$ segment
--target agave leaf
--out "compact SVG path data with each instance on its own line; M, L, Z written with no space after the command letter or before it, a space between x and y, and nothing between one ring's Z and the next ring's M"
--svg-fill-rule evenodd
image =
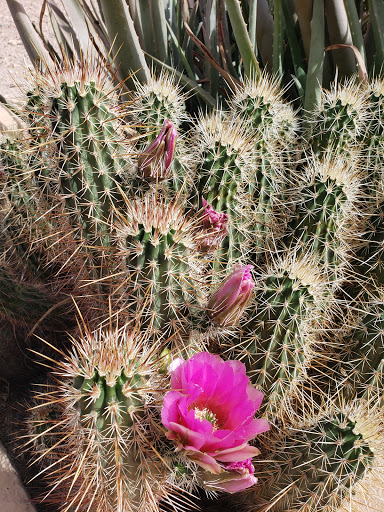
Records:
M248 25L249 29L249 36L254 49L255 56L257 57L257 43L256 36L257 18L257 14L258 0L250 0L249 11L249 21Z
M119 74L123 80L127 79L134 73L139 81L144 82L148 81L150 77L149 69L145 59L144 53L140 45L128 7L124 0L101 0L101 5L104 18L110 40L114 41L112 49L116 64L119 68ZM128 79L127 85L133 87L133 79Z
M295 0L295 6L298 19L300 27L301 36L303 43L305 54L308 59L309 56L311 37L312 5L312 2L307 0Z
M253 48L241 10L238 0L225 0L225 3L231 23L235 39L239 49L242 59L243 59L245 75L252 78L253 76L260 77L261 75L260 69Z
M143 50L150 54L154 54L155 52L152 22L150 7L150 3L148 1L144 2L139 2L138 7L138 15L140 20L141 26L142 37L143 37L141 44Z
M67 14L73 28L73 32L77 34L78 41L83 52L86 53L90 46L90 40L88 26L85 19L85 14L83 8L77 0L66 0L64 4Z
M187 90L192 91L207 105L211 108L216 108L217 104L216 100L195 81L187 77L182 73L168 65L164 64L160 61L154 57L148 55L154 62L171 72L177 78L180 83L184 85Z
M156 53L157 58L165 63L169 63L168 52L168 48L167 31L165 13L164 5L162 0L156 0L151 2L151 13Z
M273 72L278 76L283 76L283 61L284 39L284 31L283 8L282 0L274 0L274 24L273 47Z
M47 65L52 64L52 60L48 52L45 48L41 38L37 33L32 24L21 3L17 0L6 0L15 24L25 48L33 64L39 63L37 64Z
M313 4L312 27L312 32L306 86L306 91L304 103L304 107L307 116L311 113L316 106L320 104L321 98L321 92L323 72L324 56L324 32L325 26L324 5L323 0L314 0Z
M332 45L337 44L352 45L352 38L347 15L343 0L325 0L325 11L330 44ZM346 48L342 48L335 51L332 55L335 66L338 68L340 77L348 77L352 75L356 72L356 62L353 53Z
M384 58L384 4L383 0L368 0L368 4L370 13L370 18L372 26L376 47L376 64L377 68L376 72L380 73L382 65Z
M190 66L187 58L177 39L177 38L168 22L166 22L171 37L177 51L184 65L186 72L187 70L188 77L192 80L196 79L195 78L194 72Z
M137 0L128 0L128 4L131 16L134 23L134 27L136 32L138 36L141 47L145 50L144 36L143 36L141 19L141 15L140 8L138 4Z
M366 66L366 56L364 42L359 18L354 0L344 0L344 4L346 13L348 18L349 27L350 27L353 44L358 50Z
M240 78L233 64L232 47L230 39L228 23L226 10L222 1L219 4L220 9L219 24L218 26L219 30L219 39L220 51L224 69L226 70L237 80ZM239 60L235 58L236 61Z
M303 101L304 97L306 84L306 75L304 61L301 52L299 43L297 39L293 23L292 18L287 5L284 3L282 4L283 10L284 19L288 41L294 67L295 71L295 78L297 79L295 82L298 89L299 94Z
M269 72L273 72L273 26L274 22L267 0L257 0L257 18L256 35L258 48L261 59L264 66Z
M56 38L60 45L64 50L70 59L73 59L75 52L79 58L80 57L81 51L80 44L76 34L72 27L68 22L63 12L55 5L53 1L47 3L51 24Z
M217 0L208 0L205 7L205 15L204 19L205 37L204 39L205 45L215 60L218 61L219 56L218 51L217 24L217 14L218 4ZM214 98L217 94L219 82L219 73L207 58L205 61L205 77L209 80L208 84L210 93Z

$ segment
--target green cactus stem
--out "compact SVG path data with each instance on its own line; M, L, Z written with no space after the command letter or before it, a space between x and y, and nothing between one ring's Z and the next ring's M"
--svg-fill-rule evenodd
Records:
M367 94L367 90L356 82L354 78L344 85L338 85L334 84L331 91L322 90L321 104L313 113L313 117L309 142L309 146L316 156L321 159L325 152L329 152L343 157L347 160L354 156L355 152L360 150L360 140L365 133L372 118L368 109Z
M347 164L343 158L338 157L334 158L332 153L325 153L321 162L317 158L309 159L305 170L302 184L295 193L297 201L295 215L288 227L288 232L284 239L284 244L299 255L309 255L320 264L324 266L325 271L335 286L340 286L348 272L351 272L353 251L363 243L359 235L363 230L366 220L370 211L366 191L364 187L367 180L364 172L359 169L359 163L355 161Z
M126 205L125 211L116 218L116 244L118 248L118 260L120 264L116 272L121 280L123 287L120 293L117 285L115 297L121 297L118 303L121 308L140 316L145 325L150 325L156 331L161 328L169 337L173 332L176 337L186 335L190 321L191 311L205 301L209 276L207 272L208 262L212 255L201 253L200 246L206 234L199 227L199 216L185 215L182 205L175 202L171 204L156 195L150 195Z
M43 465L41 472L53 485L47 500L55 503L61 511L82 508L93 512L136 511L141 507L157 510L157 504L161 496L168 497L171 493L166 483L167 467L159 457L157 449L161 434L156 403L164 384L159 372L163 362L157 353L159 346L155 342L149 350L145 333L136 327L134 330L123 329L101 330L91 333L82 327L83 332L78 339L72 339L71 355L59 354L63 361L55 363L52 370L58 379L44 391L39 391L35 397L39 407L46 409L52 406L53 412L46 423L39 421L30 441L32 445L48 438L55 441L48 451L40 455Z
M266 241L273 231L273 216L268 219L269 225L265 226L265 219L259 216L253 204L250 190L256 179L257 162L258 154L254 149L256 143L253 135L248 131L247 126L237 120L230 120L221 111L204 117L201 116L193 137L194 141L199 141L199 163L193 187L192 199L199 208L203 208L203 198L216 212L228 215L228 235L223 242L220 249L222 264L231 266L238 261L244 262L255 252L255 248L265 248Z
M263 468L264 484L250 489L245 495L247 510L258 511L269 509L273 512L308 512L313 511L332 512L342 506L347 506L359 482L363 482L370 472L374 472L381 450L382 437L379 412L354 405L353 402L344 407L331 407L324 413L311 421L296 427L288 427L286 432L276 428L271 436L274 440L268 439L264 446L265 458L273 461L268 468Z
M294 395L298 383L306 378L313 352L322 330L326 328L331 329L331 312L333 308L333 296L329 285L322 275L322 268L315 265L312 259L297 258L292 254L274 262L265 270L256 284L253 302L246 311L248 319L244 321L236 340L227 344L229 353L237 359L241 359L245 364L252 383L256 385L269 396L268 411L274 415L279 414L288 395Z

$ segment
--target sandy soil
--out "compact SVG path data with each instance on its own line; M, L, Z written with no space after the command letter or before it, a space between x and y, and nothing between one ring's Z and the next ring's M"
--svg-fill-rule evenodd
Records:
M26 66L31 66L31 63L22 43L5 0L0 0L0 33L1 37L0 58L0 94L4 96L8 101L15 101L20 95L19 87L23 82L23 75ZM42 4L42 0L22 0L22 5L33 23L39 24L39 16ZM47 15L44 17L43 26L44 34L49 37L53 34Z

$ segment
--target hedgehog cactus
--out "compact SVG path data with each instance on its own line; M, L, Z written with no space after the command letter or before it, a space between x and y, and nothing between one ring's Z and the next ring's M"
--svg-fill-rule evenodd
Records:
M33 410L39 409L46 412L45 417L30 421L33 434L30 443L40 445L48 442L51 446L39 456L43 465L41 474L47 476L56 490L50 498L64 511L82 508L98 511L138 511L139 504L148 511L156 506L156 501L168 494L164 463L155 448L161 441L156 401L162 392L162 378L160 373L164 360L163 356L155 355L159 345L154 344L149 348L143 331L116 328L111 330L101 330L91 333L85 330L78 340L72 339L72 354L53 367L56 383L50 384L50 393L40 392L34 397L39 404ZM53 464L55 471L50 472Z
M367 86L349 83L324 93L320 107L314 112L308 141L299 140L298 114L284 99L278 83L265 76L248 82L228 101L226 109L200 114L195 121L187 113L184 94L165 73L139 86L126 103L119 105L105 70L95 62L77 65L67 61L63 68L37 74L24 111L26 129L16 141L5 141L1 151L5 184L4 217L4 263L16 254L18 265L25 265L25 276L17 282L3 264L0 283L13 296L8 306L1 293L2 315L12 323L21 315L33 322L44 316L46 329L55 327L51 313L73 295L85 327L72 328L70 356L57 347L53 390L38 393L43 412L53 406L53 413L38 421L32 445L46 463L41 474L51 473L51 497L65 511L110 512L157 511L163 506L188 507L187 495L202 487L208 495L228 491L240 510L264 511L329 512L346 503L360 481L377 465L375 452L382 441L381 414L371 403L382 394L382 296L382 174L379 168L382 132L380 82ZM254 440L258 424L267 430L267 420L253 417L265 395L263 406L272 430ZM246 391L239 403L235 400L237 378ZM329 399L339 393L347 405L339 407ZM260 450L262 458L251 460Z
M292 510L299 512L308 512L314 510L325 512L333 512L341 506L346 506L355 486L380 460L382 445L382 411L366 406L358 406L352 402L339 406L334 404L327 407L316 418L295 426L289 426L284 434L276 430L263 444L269 453L273 453L273 461L265 471L265 486L248 490L245 497L247 510L258 511L269 509L274 512Z

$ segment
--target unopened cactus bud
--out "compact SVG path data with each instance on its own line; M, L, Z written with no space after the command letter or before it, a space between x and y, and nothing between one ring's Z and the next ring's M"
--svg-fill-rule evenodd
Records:
M167 172L172 162L174 153L177 136L177 132L172 122L166 119L162 128L158 136L138 157L138 167L144 178L152 180L162 180L167 178Z
M204 198L202 200L204 210L202 220L204 235L199 246L199 247L202 252L206 252L218 249L224 239L228 234L228 215L224 213L216 212L211 205L210 206Z
M224 327L233 326L237 324L246 307L251 299L253 288L255 284L250 272L254 265L247 265L238 268L231 273L216 292L210 299L207 306L209 316L215 324Z

